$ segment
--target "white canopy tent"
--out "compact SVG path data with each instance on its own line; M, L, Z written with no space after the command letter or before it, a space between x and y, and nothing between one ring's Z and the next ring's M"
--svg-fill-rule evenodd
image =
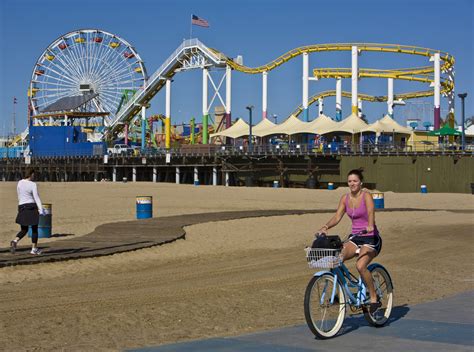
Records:
M336 122L335 126L329 126L325 129L321 129L320 134L325 134L335 132L344 132L352 134L356 134L368 126L360 117L355 114L351 114L345 119L340 122Z
M299 133L303 133L307 128L308 123L299 120L296 116L292 115L282 123L273 127L263 131L260 133L262 137L275 134L284 134L291 135Z
M308 124L308 129L307 133L319 134L323 134L325 130L330 130L336 127L338 123L327 116L323 114L322 114Z
M232 125L232 126L224 130L210 135L210 138L221 137L238 138L240 137L249 135L249 124L244 121L245 120L239 119Z
M260 122L252 128L252 133L254 136L261 137L265 136L266 131L273 129L277 125L269 120L270 119L262 119L262 121Z

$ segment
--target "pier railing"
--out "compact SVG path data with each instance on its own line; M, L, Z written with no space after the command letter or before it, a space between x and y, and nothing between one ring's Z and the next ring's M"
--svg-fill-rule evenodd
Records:
M449 144L435 144L428 142L422 142L410 144L349 144L333 142L332 143L316 145L312 144L259 144L250 146L248 145L217 145L213 144L205 145L184 145L168 149L163 148L153 149L145 149L136 153L142 156L166 154L187 156L198 155L230 155L249 155L253 156L264 155L283 155L287 156L296 155L390 155L414 155L418 154L447 155L461 155L474 156L474 144L467 144L463 151L459 145Z

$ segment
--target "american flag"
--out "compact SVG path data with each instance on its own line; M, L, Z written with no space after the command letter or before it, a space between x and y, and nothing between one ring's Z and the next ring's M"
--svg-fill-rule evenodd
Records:
M209 28L209 24L208 21L193 14L191 24L199 26Z

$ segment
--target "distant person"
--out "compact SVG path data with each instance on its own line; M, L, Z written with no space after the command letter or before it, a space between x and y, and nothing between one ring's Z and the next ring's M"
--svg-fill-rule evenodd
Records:
M16 218L16 223L20 225L21 229L14 240L10 241L10 250L13 255L16 250L18 242L27 234L30 225L32 229L32 247L30 254L35 255L39 255L43 252L37 247L38 237L38 231L39 215L44 213L43 206L38 194L36 183L33 183L35 171L32 169L27 170L24 178L18 182L17 188L18 200L19 204L18 209L18 214Z
M369 310L372 315L381 305L378 299L371 274L367 268L370 262L380 253L382 246L382 241L375 223L375 212L374 202L371 194L362 189L363 179L363 175L361 170L351 170L348 174L348 184L350 192L341 197L338 208L335 215L323 226L318 231L319 235L326 234L329 229L337 225L346 212L352 222L351 234L347 242L345 242L341 254L343 261L351 259L358 255L356 266L369 291L370 297Z

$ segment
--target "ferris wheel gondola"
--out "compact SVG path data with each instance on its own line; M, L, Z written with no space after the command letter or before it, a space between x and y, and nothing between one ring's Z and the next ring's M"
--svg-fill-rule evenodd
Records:
M105 126L113 120L122 101L124 92L135 92L143 88L147 78L144 64L134 47L123 39L111 33L95 29L85 29L71 32L61 36L51 43L38 58L32 73L28 94L33 117L41 113L49 106L62 98L78 96L89 94L94 97L87 108L99 112L109 112L108 117L104 120Z

